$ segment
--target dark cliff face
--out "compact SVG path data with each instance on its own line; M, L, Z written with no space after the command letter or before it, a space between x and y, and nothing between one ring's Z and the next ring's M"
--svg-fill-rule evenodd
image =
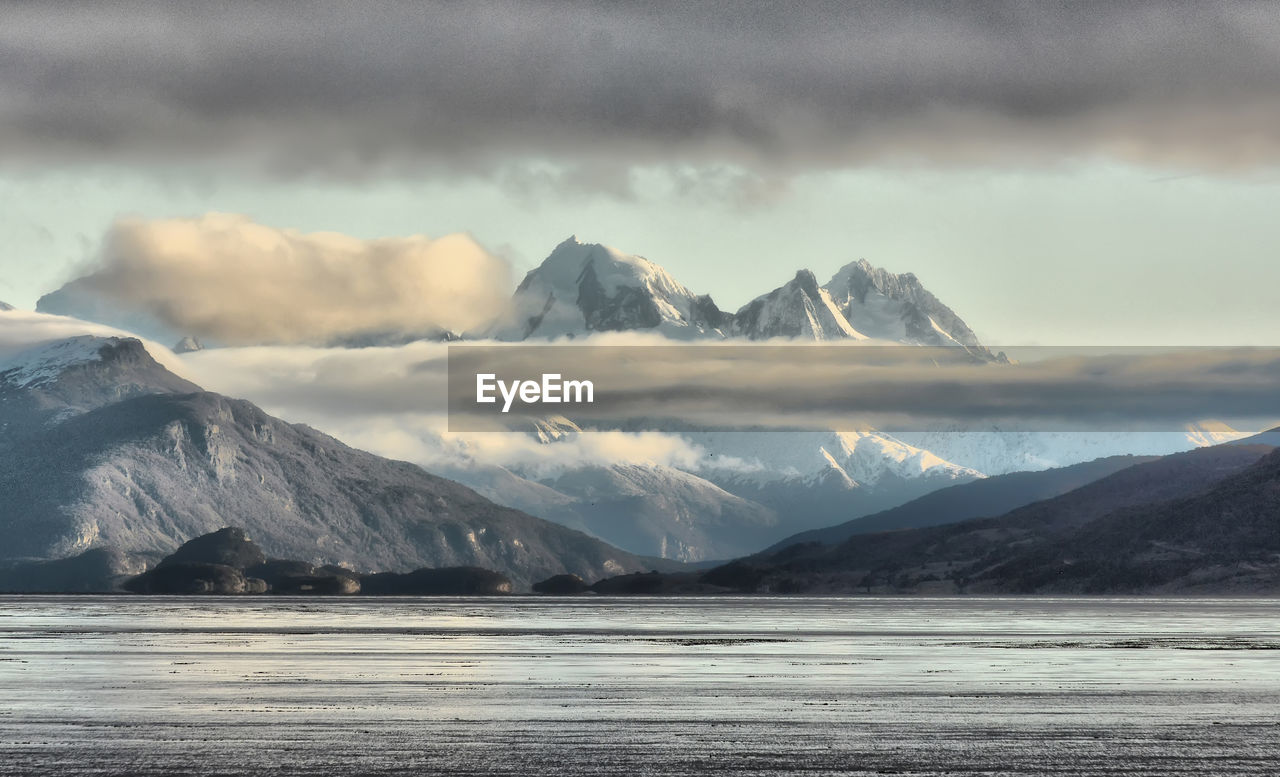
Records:
M249 403L206 392L164 370L139 344L103 349L100 360L72 367L37 386L7 385L0 409L0 449L0 534L3 558L62 558L92 547L111 546L126 552L167 554L187 539L233 524L244 527L271 556L319 563L344 563L364 570L404 570L422 567L475 566L498 570L520 585L567 571L591 579L645 566L641 560L578 532L490 502L469 489L404 462L390 461L349 447L310 428L284 423Z
M709 329L719 329L731 327L733 319L733 315L720 310L710 295L701 295L695 298L691 311L692 325L701 325Z

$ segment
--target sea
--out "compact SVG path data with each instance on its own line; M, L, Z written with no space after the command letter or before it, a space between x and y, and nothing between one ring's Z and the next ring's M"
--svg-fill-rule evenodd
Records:
M699 598L503 597L485 598L0 596L0 775L1000 775L1280 775L1280 600L1217 598Z

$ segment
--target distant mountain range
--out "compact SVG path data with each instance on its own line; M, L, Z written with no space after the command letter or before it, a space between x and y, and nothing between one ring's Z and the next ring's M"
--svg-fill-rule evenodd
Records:
M976 432L860 433L744 431L683 434L707 454L695 467L605 463L564 469L552 474L497 467L482 461L458 461L439 470L497 502L593 535L633 553L687 561L730 558L754 552L798 532L816 530L893 507L936 490L999 474L1059 467L1122 454L1166 454L1232 438L1231 429L1198 427L1185 433L1099 434ZM473 336L537 343L554 338L580 338L597 332L655 332L677 341L792 339L822 343L872 339L909 345L958 346L984 361L1003 360L984 346L968 325L910 274L895 274L860 260L845 265L823 286L809 270L798 270L792 279L731 313L721 310L708 294L694 294L657 263L604 246L569 238L519 283L506 316ZM146 311L122 310L74 282L40 300L38 308L121 326L152 326ZM331 344L346 347L395 344L413 339L452 339L452 332L361 333ZM583 432L569 421L539 438L550 447ZM201 347L197 338L178 343L183 352Z
M994 517L1035 502L1056 497L1133 466L1159 459L1152 456L1113 456L1070 466L1039 471L1009 473L937 490L893 508L828 527L802 532L785 539L766 550L765 554L803 543L837 544L855 536L902 529L945 525L982 517Z
M511 470L460 468L449 473L495 500L583 529L634 551L693 561L736 556L799 531L817 529L889 508L932 491L996 474L1047 469L1128 453L1164 454L1230 438L1230 429L1151 434L923 433L911 434L749 431L681 434L708 454L697 468L594 467L549 478ZM1003 360L1003 354L992 354L958 315L929 292L914 274L895 274L860 260L844 266L823 286L808 269L733 313L722 312L708 295L694 294L657 263L604 246L568 239L526 276L513 296L510 314L481 334L510 342L580 337L603 331L652 331L678 341L787 338L825 342L874 339L911 345L961 346L985 361ZM559 431L570 436L579 430L569 423Z
M821 341L881 339L907 344L963 346L992 359L971 329L951 310L926 290L913 274L896 275L860 260L841 268L826 285L820 286L812 271L801 269L790 282L759 296L734 313L722 312L709 295L696 295L661 267L647 259L598 244L585 244L572 237L557 246L541 265L528 273L515 292L509 314L482 334L501 340L572 337L607 331L655 331L676 340L740 337L748 339L797 338Z
M1054 497L1028 504L998 516L922 528L853 535L831 545L818 542L793 544L707 572L704 581L737 590L794 592L1071 593L1280 593L1280 433L1275 432L1243 441L1176 454L1137 464ZM828 536L839 540L849 527Z
M412 466L356 450L312 429L279 421L248 402L206 392L159 365L136 339L81 337L40 344L0 364L0 559L58 559L94 548L112 549L134 569L137 557L158 559L189 539L230 525L242 526L269 555L321 564L342 564L361 571L393 571L429 567L474 566L497 570L522 586L564 571L592 579L626 570L647 569L661 562L637 557L581 533L491 502L465 487Z
M790 432L686 432L684 439L713 453L705 464L695 468L626 464L574 466L549 474L461 461L439 471L494 500L589 533L637 553L685 561L724 559L752 553L799 530L821 527L893 505L941 487L982 477L981 473L958 467L876 433ZM583 432L563 419L536 432L548 446ZM726 458L736 465L720 465Z

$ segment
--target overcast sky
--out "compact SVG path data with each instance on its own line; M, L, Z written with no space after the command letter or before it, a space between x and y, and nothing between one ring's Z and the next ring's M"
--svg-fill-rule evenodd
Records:
M648 256L731 310L809 267L823 278L855 258L917 275L991 344L1278 344L1280 266L1280 7L1273 3L609 3L326 4L256 3L105 3L0 4L0 299L24 307L92 265L113 222L236 213L270 227L372 238L465 233L523 273L570 234Z

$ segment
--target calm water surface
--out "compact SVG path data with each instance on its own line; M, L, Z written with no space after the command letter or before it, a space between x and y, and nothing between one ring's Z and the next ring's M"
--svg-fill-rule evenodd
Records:
M0 597L0 774L115 775L194 774L699 775L703 774L1108 775L1280 775L1280 601L1181 599L599 599L310 599L248 598Z

